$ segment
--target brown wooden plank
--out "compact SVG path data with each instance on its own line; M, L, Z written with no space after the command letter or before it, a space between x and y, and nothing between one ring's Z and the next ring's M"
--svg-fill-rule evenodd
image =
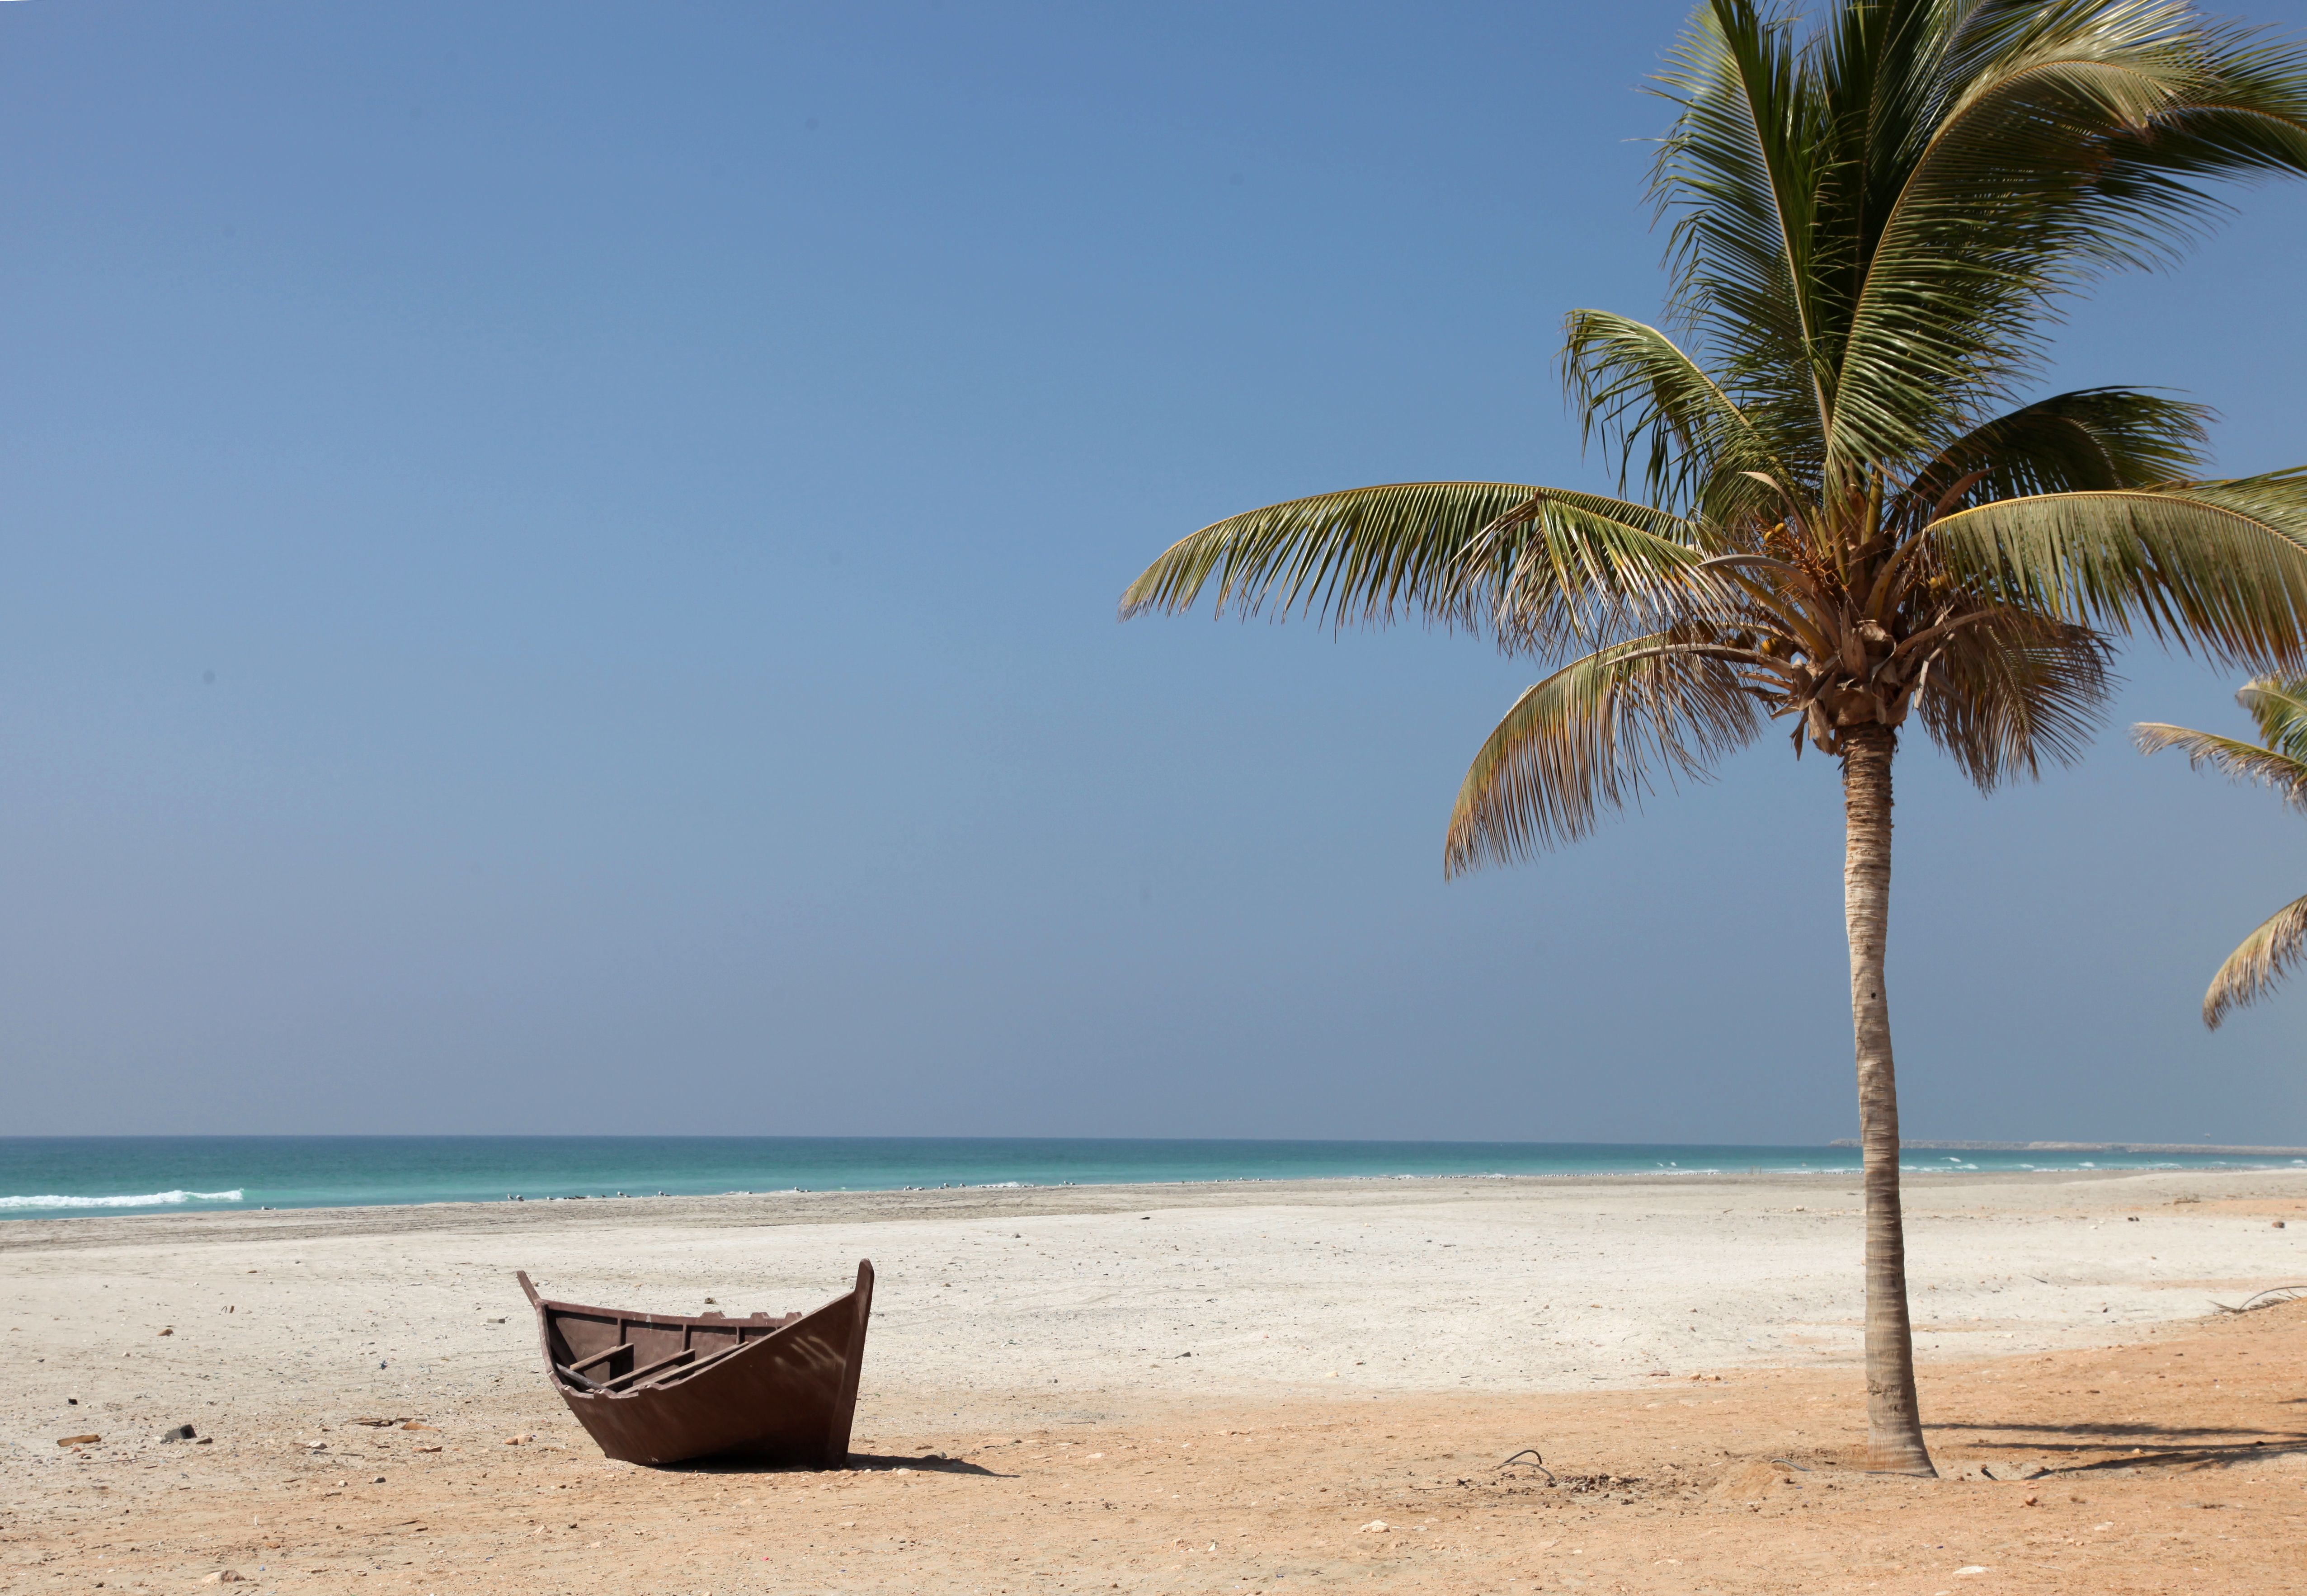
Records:
M623 1343L580 1360L565 1366L570 1372L580 1373L596 1364L613 1358L621 1353L633 1351L631 1343Z
M744 1349L741 1346L733 1346L709 1355L687 1367L676 1369L648 1383L650 1387L655 1388L688 1377Z
M834 1401L824 1455L824 1467L845 1470L876 1274L869 1260L861 1260L852 1297L853 1319L847 1350Z
M630 1385L693 1359L696 1355L694 1349L685 1349L664 1360L605 1383L603 1388L613 1391Z

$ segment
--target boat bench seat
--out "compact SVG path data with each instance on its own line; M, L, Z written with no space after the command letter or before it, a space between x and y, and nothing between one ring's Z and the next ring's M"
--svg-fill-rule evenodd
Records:
M742 1345L733 1345L691 1363L672 1369L647 1382L648 1387L659 1387L690 1377L733 1355L742 1349Z
M632 1343L627 1342L611 1347L606 1350L565 1366L571 1373L581 1373L596 1365L612 1359L622 1353L633 1351Z
M693 1360L697 1355L696 1349L683 1350L658 1361L604 1383L603 1389L613 1391L636 1385Z

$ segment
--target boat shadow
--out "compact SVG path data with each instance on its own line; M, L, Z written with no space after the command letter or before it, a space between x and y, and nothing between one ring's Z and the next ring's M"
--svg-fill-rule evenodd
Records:
M1008 1479L1018 1477L963 1460L937 1454L878 1454L851 1452L846 1472L890 1472L903 1470L913 1472ZM818 1473L840 1472L804 1463L773 1463L739 1458L702 1459L656 1466L667 1472L753 1475L792 1472Z

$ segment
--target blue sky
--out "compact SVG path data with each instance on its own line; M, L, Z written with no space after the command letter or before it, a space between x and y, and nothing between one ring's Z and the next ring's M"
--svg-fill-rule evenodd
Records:
M473 1130L1822 1140L1854 1128L1833 767L1767 744L1539 865L1443 882L1440 830L1465 759L1533 668L1448 636L1113 616L1119 588L1169 541L1218 515L1324 488L1442 476L1599 485L1553 375L1560 314L1576 305L1652 313L1659 249L1639 187L1661 107L1640 91L1681 20L1680 5L290 5L180 2L0 7L1 255L0 1041L17 1132ZM2251 924L2307 888L2307 827L2268 799L2131 752L2119 728L2141 717L2241 730L2228 675L2137 651L2110 730L2083 767L1982 802L1917 738L1901 765L1891 989L1909 1135L2307 1141L2307 985L2205 1034L2194 1009L2210 970ZM2169 384L2222 408L2221 465L2241 472L2307 460L2297 390L2307 186L2265 188L2182 270L2116 283L2074 310L2053 382ZM2251 19L2307 30L2296 4Z

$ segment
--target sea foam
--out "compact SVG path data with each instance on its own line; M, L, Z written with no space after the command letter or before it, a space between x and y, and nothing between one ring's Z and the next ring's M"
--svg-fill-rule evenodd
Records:
M215 1192L197 1192L177 1189L166 1192L93 1197L54 1195L12 1196L0 1197L0 1209L64 1209L137 1207L179 1205L187 1202L240 1202L243 1198L242 1189Z

